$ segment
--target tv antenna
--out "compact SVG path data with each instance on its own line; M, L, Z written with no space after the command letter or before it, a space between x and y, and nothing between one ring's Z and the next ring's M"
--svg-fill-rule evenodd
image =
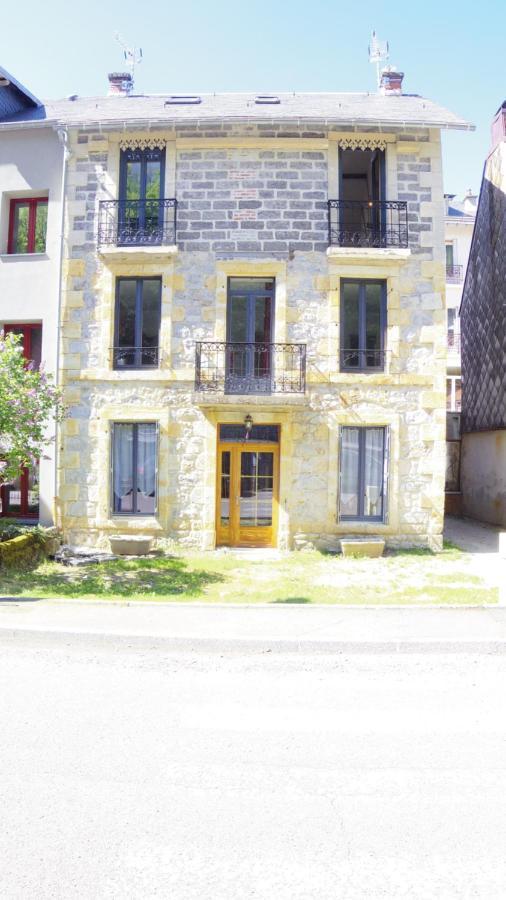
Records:
M371 42L368 48L369 56L369 62L372 64L376 64L377 86L380 87L381 79L381 69L389 58L389 46L388 42L379 40L376 35L376 31L373 31L371 37Z
M114 35L115 40L119 43L123 50L125 60L131 76L131 83L133 88L135 73L135 67L142 62L143 54L141 48L129 47L120 33L116 32Z

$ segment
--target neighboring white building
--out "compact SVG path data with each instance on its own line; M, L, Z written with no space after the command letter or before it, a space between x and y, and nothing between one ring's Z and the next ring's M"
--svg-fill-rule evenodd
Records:
M447 359L447 410L453 412L461 412L461 351L459 311L467 265L469 256L476 213L477 196L469 190L462 201L457 201L454 195L446 194L445 234L446 256L446 273L447 335L448 354Z
M48 119L43 104L6 71L0 68L0 330L13 330L22 334L24 353L56 377L58 354L58 322L62 221L62 189L64 148L56 129L56 124ZM37 520L50 525L54 520L55 476L55 444L49 447L37 471L24 470L16 481L0 488L0 517Z

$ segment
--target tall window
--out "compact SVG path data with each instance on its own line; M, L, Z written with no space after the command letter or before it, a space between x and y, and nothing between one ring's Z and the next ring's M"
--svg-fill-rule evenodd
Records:
M35 253L45 252L46 246L46 237L48 202L47 198L28 198L24 199L13 199L10 203L10 211L8 253L16 254Z
M131 368L157 367L159 362L159 338L161 307L161 278L118 278L117 283L115 327L114 364L115 369Z
M339 517L343 520L384 521L386 509L386 494L388 455L388 429L383 427L342 427L340 438L340 496Z
M340 371L355 371L384 370L385 358L386 308L386 281L377 281L341 280Z
M121 151L119 198L118 242L128 244L161 243L163 230L163 207L160 201L163 197L163 191L165 160L165 149L156 148L129 148Z
M114 423L112 435L112 510L114 514L137 515L155 515L157 507L157 460L158 444L156 423Z
M454 247L453 243L448 243L445 245L446 253L446 265L447 269L452 269L454 265Z

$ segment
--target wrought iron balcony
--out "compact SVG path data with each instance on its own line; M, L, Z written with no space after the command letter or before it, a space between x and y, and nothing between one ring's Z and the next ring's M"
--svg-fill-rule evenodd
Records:
M386 351L377 349L345 349L341 348L340 353L340 370L343 372L351 372L384 371L385 365Z
M449 283L461 283L463 279L463 265L446 265L446 281Z
M98 239L99 246L137 247L148 246L168 246L176 244L176 218L177 200L173 198L153 200L114 200L100 201L99 208Z
M122 347L113 347L113 365L114 369L128 369L157 368L159 364L159 347Z
M383 248L408 248L407 204L405 201L347 201L330 199L328 205L329 246L344 247Z
M206 342L196 342L195 390L202 392L222 392L226 394L301 394L305 393L306 373L306 344L278 343Z
M461 336L460 332L447 331L447 346L450 351L454 353L460 354L461 350Z

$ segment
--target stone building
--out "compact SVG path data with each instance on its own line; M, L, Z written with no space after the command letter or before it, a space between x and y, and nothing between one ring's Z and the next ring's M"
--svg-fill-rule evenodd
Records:
M461 484L464 514L494 524L506 526L506 101L497 112L492 125L492 147L485 164L461 308L463 395L462 411Z
M469 128L463 120L420 96L400 94L400 74L385 70L379 94L232 94L135 96L124 74L111 75L109 97L60 101L53 110L68 131L70 152L66 202L66 235L61 330L61 374L70 411L62 430L58 516L67 540L75 544L106 545L110 535L142 533L204 548L225 545L337 547L344 535L382 535L389 545L441 547L444 497L446 346L444 215L440 133L442 128Z
M62 248L62 203L64 160L64 145L58 134L58 122L50 117L43 103L9 73L0 68L0 331L20 333L24 355L38 365L43 362L46 372L57 378L57 368L60 268ZM38 465L22 470L14 481L0 487L0 516L52 524L56 489L55 442L48 447ZM49 437L54 437L54 428L50 428Z
M460 486L460 423L462 392L460 308L475 219L477 196L469 189L462 201L458 201L454 195L445 194L446 305L447 309L447 345L448 349L447 362L446 397L447 419L447 464L445 486L446 493L445 509L448 514L460 515L462 508Z

